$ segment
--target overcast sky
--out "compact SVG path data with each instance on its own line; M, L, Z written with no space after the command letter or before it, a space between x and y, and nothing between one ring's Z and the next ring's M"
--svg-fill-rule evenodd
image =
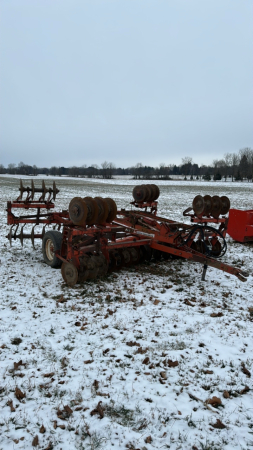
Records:
M128 167L142 161L143 165L180 164L183 157L190 156L197 164L209 164L215 159L221 159L226 152L236 152L243 147L253 147L253 0L12 0L0 0L0 163L5 165L22 162L46 167L100 164L105 160L113 163L118 167Z

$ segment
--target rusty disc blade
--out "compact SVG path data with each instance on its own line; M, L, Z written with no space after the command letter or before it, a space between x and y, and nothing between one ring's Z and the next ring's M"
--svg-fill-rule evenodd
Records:
M107 204L109 212L108 211L108 215L106 219L106 222L110 223L111 222L116 218L117 212L117 206L115 202L112 198L105 198L104 200Z
M78 279L78 271L76 267L72 264L68 262L63 262L61 269L62 276L64 280L66 283L67 284L72 287L77 283Z
M98 208L98 213L97 224L101 224L105 222L108 216L109 210L108 204L107 203L103 198L99 197L95 197L94 199L97 204Z
M194 211L194 212L198 217L202 217L202 216L204 212L205 204L204 199L201 195L197 195L193 200L192 207Z
M144 202L146 197L147 197L148 193L146 187L146 185L138 185L140 186L135 186L132 193L133 197L136 202Z
M146 190L146 194L145 201L147 202L151 202L152 200L152 193L153 195L152 188L151 189L150 185L145 185Z
M207 216L210 215L212 207L212 197L209 195L205 195L204 198L204 211L203 215Z
M91 197L85 197L83 200L85 203L87 207L88 212L87 213L86 224L89 225L93 225L97 223L98 216L99 212L99 209L97 204L95 200Z
M83 199L79 197L74 197L71 201L69 205L69 216L71 221L76 225L84 226L85 225L88 211L86 204Z
M155 192L154 196L153 201L157 200L160 194L160 191L158 186L154 184L151 184L151 185Z
M131 247L129 248L129 252L131 256L131 260L132 264L137 264L139 260L139 252L137 248Z
M226 196L222 196L220 197L221 203L222 205L220 214L223 215L227 214L230 208L230 201L228 197Z
M212 199L212 204L211 215L215 218L217 219L219 216L221 211L222 205L221 201L219 196L213 196Z
M122 262L124 266L129 266L131 263L131 256L128 248L125 248L121 250L121 252Z

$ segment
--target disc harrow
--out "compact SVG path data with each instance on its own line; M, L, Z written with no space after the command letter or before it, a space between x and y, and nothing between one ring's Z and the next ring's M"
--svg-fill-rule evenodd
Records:
M33 180L30 187L24 187L21 180L19 189L21 193L15 202L7 202L7 221L12 227L7 237L10 241L18 239L23 243L24 239L31 239L34 244L34 239L42 239L42 249L44 261L53 268L61 266L62 279L70 286L103 277L109 272L116 271L128 266L147 262L153 259L159 261L177 258L185 258L203 265L202 279L204 280L207 267L211 266L237 276L240 280L245 281L248 274L239 269L223 263L217 259L226 253L226 243L225 239L227 219L224 215L228 212L230 205L228 197L196 196L191 207L184 211L184 215L190 217L192 224L186 224L157 216L158 199L160 192L158 186L151 184L136 186L133 190L133 200L129 203L136 208L117 210L117 206L114 200L110 198L94 197L75 197L70 201L68 210L59 212L52 211L54 205L53 201L59 191L54 182L52 188L46 188L43 180L41 188L35 187ZM16 209L25 209L27 214L15 216L12 211ZM34 224L31 233L24 233L25 224ZM34 228L38 225L43 225L42 231L35 233ZM36 213L27 213L27 209L35 209ZM38 200L34 199L36 193L40 195ZM49 230L45 231L46 226L54 227ZM27 198L22 200L24 192ZM219 224L219 228L214 228L215 224ZM20 223L23 225L18 233ZM208 224L213 222L212 226Z

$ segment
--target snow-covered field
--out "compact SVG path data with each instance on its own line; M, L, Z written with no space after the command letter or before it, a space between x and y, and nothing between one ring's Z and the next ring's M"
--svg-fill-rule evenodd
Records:
M144 449L199 450L248 449L253 447L252 359L253 269L253 244L241 245L228 237L228 250L223 260L238 267L242 267L251 274L245 284L235 277L208 267L205 283L201 281L202 266L183 260L135 266L110 275L105 279L70 288L63 282L60 270L52 269L43 262L40 240L34 250L30 241L25 241L23 249L18 241L14 241L11 249L6 236L10 228L6 225L6 202L18 197L19 177L1 176L0 181L0 213L1 233L0 272L0 450L39 448L44 450L97 449ZM226 195L231 199L231 207L253 210L253 183L157 182L160 188L159 214L175 220L183 221L182 213L197 194ZM119 208L127 208L136 180L104 180L59 179L55 182L60 191L55 203L57 210L67 209L70 199L76 196L103 196L114 198ZM52 178L46 177L46 185L52 186ZM39 186L41 182L37 176L34 184ZM26 178L23 185L31 185Z

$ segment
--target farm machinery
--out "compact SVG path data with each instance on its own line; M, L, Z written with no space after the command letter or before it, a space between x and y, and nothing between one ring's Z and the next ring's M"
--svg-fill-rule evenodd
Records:
M159 187L153 184L136 186L133 190L133 198L130 209L118 210L115 202L112 198L90 197L75 197L70 201L68 210L54 211L54 202L59 191L54 182L52 188L46 188L43 180L41 188L35 187L33 180L30 187L24 187L20 180L19 196L16 200L7 202L7 222L11 227L8 237L9 241L20 239L22 246L24 239L31 239L34 246L35 239L42 239L42 250L45 263L54 268L60 266L63 279L70 286L104 276L108 272L153 259L158 260L166 260L176 258L183 258L203 265L202 280L205 280L206 269L210 266L236 276L242 281L246 281L248 274L240 269L221 262L218 258L224 255L226 251L225 237L228 220L226 216L231 205L227 197L196 196L191 207L182 213L190 218L191 224L177 222L157 215L159 191ZM33 225L31 233L25 233L24 228L28 223ZM23 215L15 216L13 210L26 210ZM40 224L40 232L36 233L34 228ZM51 226L54 228L46 232L46 226ZM30 214L30 210L36 210L36 213ZM39 193L39 200L34 199Z

